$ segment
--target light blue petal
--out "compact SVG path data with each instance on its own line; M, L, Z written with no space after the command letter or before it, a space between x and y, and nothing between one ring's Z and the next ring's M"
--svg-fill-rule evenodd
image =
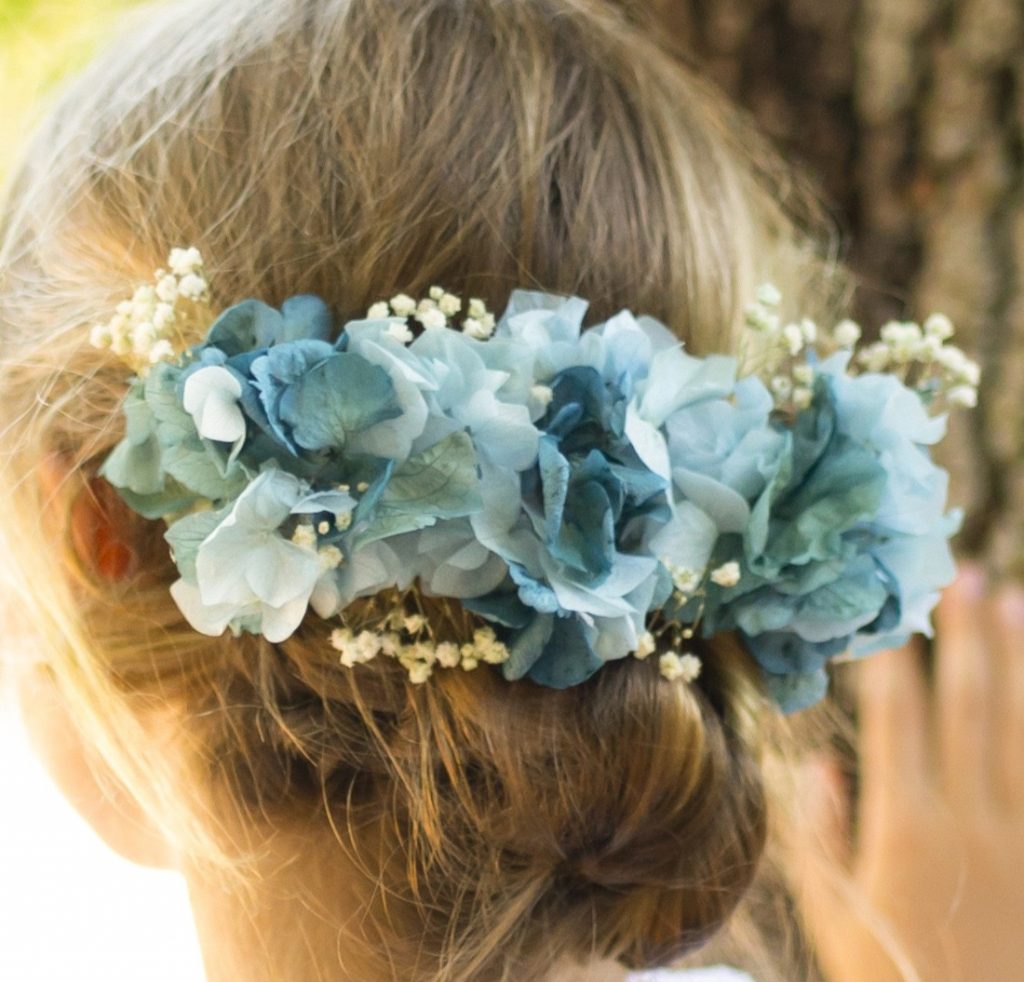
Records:
M786 675L774 675L769 673L765 675L768 690L784 713L791 714L820 702L828 692L828 674L823 668L809 673L794 673Z
M283 303L281 310L282 317L277 337L263 335L258 337L259 344L266 346L277 343L308 339L315 339L329 341L333 332L333 318L329 308L320 298L310 295L297 295L290 298Z
M305 496L307 488L299 479L288 473L275 468L269 468L260 474L241 494L233 506L229 519L231 524L255 531L275 531L289 516L300 499Z
M499 321L496 333L500 336L508 334L521 335L540 325L552 342L574 342L578 339L588 306L587 302L577 297L569 297L534 291L516 290L511 294L507 307Z
M171 548L173 558L181 576L193 585L196 581L196 558L200 547L227 516L229 508L218 510L210 510L196 513L180 519L169 526L164 536Z
M358 433L383 420L393 418L401 414L392 380L384 370L355 355L342 353L333 355L310 370L287 389L280 401L280 418L291 426L296 444L308 450L339 449L345 447L349 433Z
M686 501L678 503L671 521L651 537L648 545L650 554L659 558L666 557L675 565L698 573L706 569L719 533L714 521L703 511L691 503Z
M271 339L278 339L282 329L282 317L280 312L257 300L248 299L228 309L214 322L207 335L207 344L215 347L228 356L235 356L269 344Z
M268 536L262 545L249 551L247 555L235 559L245 561L245 578L254 595L263 603L271 607L279 608L300 598L306 603L321 573L319 558L314 550L299 546L279 536Z
M503 676L509 680L517 680L525 677L543 653L548 642L552 636L557 618L550 614L539 614L525 628L517 632L508 645L509 657L502 666Z
M575 618L556 617L542 655L534 662L529 672L529 678L538 684L557 689L563 689L582 683L601 667L603 663L593 649L592 639L595 632Z
M383 491L372 518L357 537L357 543L361 545L375 540L426 527L435 523L438 519L463 517L479 510L482 503L479 490L476 457L472 442L466 432L457 432L435 446L406 461L396 469Z

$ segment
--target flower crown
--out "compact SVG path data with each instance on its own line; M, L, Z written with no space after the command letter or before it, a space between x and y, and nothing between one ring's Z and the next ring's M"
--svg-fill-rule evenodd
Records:
M763 670L769 689L786 711L808 705L825 694L827 660L846 652L859 655L925 631L939 591L955 574L948 543L959 517L945 511L947 474L931 462L927 449L944 435L945 417L928 411L976 402L977 366L952 344L949 319L887 324L879 341L855 353L861 329L847 320L826 333L809 320L782 323L778 290L766 285L748 310L743 357L692 357L662 323L625 312L583 331L587 303L580 299L517 290L498 322L483 304L435 288L421 301L400 294L337 332L330 308L315 296L293 296L278 310L249 299L214 317L200 253L177 248L153 285L141 287L91 339L126 361L136 374L124 403L127 432L100 469L134 511L169 523L166 537L181 577L170 589L185 618L202 634L251 632L278 644L296 632L309 610L339 623L330 640L348 667L385 655L399 660L417 684L439 669L497 664L505 676L559 688L580 684L609 660L656 655L662 676L692 682L701 670L690 639L734 631ZM212 323L200 344L183 344Z

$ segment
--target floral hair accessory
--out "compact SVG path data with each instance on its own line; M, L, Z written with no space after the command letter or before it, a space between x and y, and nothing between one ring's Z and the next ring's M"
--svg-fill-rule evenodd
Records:
M467 302L437 287L420 302L402 294L337 330L330 308L313 296L294 296L277 309L249 299L214 317L203 341L188 347L176 312L162 336L137 346L121 339L150 308L118 311L123 323L94 331L94 343L128 359L137 373L125 400L126 433L100 470L136 512L168 521L167 539L180 574L171 594L194 629L206 634L252 632L278 643L293 635L309 612L338 623L330 642L345 666L384 656L398 660L417 684L438 670L498 665L506 677L561 688L581 683L607 662L629 656L653 659L664 678L693 682L701 670L693 639L734 631L763 670L769 688L786 711L810 704L825 693L827 660L848 651L856 656L929 630L930 610L955 572L948 543L959 517L945 510L947 476L928 456L945 431L944 404L974 404L978 368L948 342L953 329L944 317L885 326L880 341L855 353L861 329L847 320L827 332L808 320L783 323L778 292L765 286L749 310L744 358L690 356L662 323L625 312L584 331L585 301L517 290L498 321L478 299ZM185 300L191 317L209 299L200 257L194 250L177 250L155 289Z

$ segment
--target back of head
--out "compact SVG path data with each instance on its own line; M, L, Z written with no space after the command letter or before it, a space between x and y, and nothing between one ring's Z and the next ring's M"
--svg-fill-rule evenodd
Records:
M373 951L394 978L541 979L555 963L613 956L632 966L659 964L703 942L721 926L754 876L766 834L765 796L759 764L762 702L755 673L739 649L716 639L695 686L671 686L634 659L608 666L583 685L559 692L478 670L414 687L393 663L344 668L332 657L326 625L311 617L289 641L199 637L184 624L167 591L175 573L157 524L118 511L130 557L128 575L105 579L67 531L76 500L102 492L95 469L119 436L123 370L88 345L89 330L177 244L194 244L204 252L219 307L253 295L275 304L296 293L317 293L345 319L399 290L418 295L434 282L501 307L515 286L586 296L596 318L626 307L664 320L697 354L731 349L743 301L760 277L772 276L794 295L822 296L827 275L793 228L814 211L713 92L610 5L589 0L230 0L176 5L148 16L63 96L14 181L4 220L0 293L5 434L3 543L16 560L12 588L75 717L130 786L198 861L215 854L239 859L271 833L298 835L311 868L358 871L365 917L345 919L342 890L329 875L308 879L293 907L314 906L336 931ZM46 502L35 476L42 461L55 456L68 471L57 497ZM169 713L179 722L173 752L152 737L152 718ZM325 973L339 964L334 946L317 955Z

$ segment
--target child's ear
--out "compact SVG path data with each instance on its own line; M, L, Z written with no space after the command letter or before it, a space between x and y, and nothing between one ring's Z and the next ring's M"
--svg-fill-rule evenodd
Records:
M75 554L82 569L109 582L125 579L135 570L136 557L127 532L133 522L131 512L112 486L102 478L96 477L86 479L73 475L69 465L60 454L52 453L44 457L39 470L39 478L45 501L54 505L55 511L71 495L70 505L66 505L60 534L69 534Z
M55 684L43 670L28 670L18 681L18 695L25 726L33 748L62 794L110 848L129 861L151 867L174 869L177 865L174 853L167 840L136 800L85 741L75 725Z

